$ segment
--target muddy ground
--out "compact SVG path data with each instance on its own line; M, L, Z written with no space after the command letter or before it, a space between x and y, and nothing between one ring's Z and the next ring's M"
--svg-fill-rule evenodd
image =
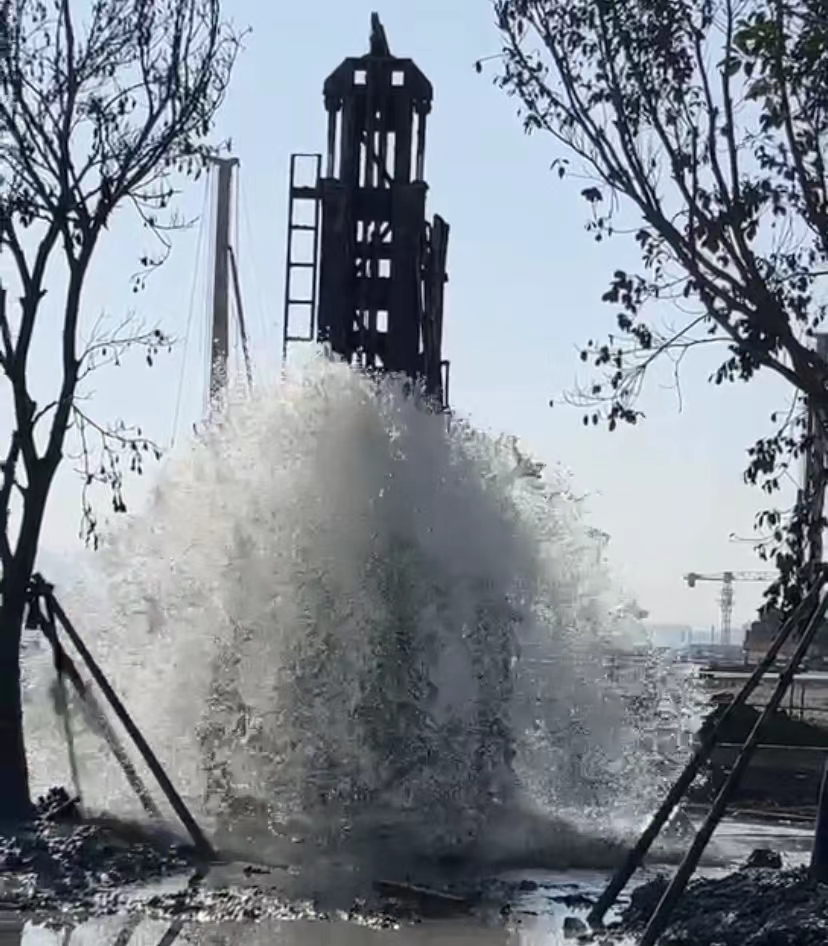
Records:
M350 909L327 911L324 904L287 897L277 868L241 863L209 871L190 848L162 833L150 834L145 827L103 819L90 823L41 819L25 831L0 838L0 910L33 917L58 914L83 919L118 914L138 914L151 918L214 923L302 919L343 919L380 926L468 914L503 920L519 910L532 881L478 881L475 887L460 884L438 890L397 883L375 883L369 896L355 899ZM752 861L763 866L746 866L723 878L694 880L676 908L670 927L660 942L666 946L823 946L828 942L828 887L812 880L805 869L783 869L781 857L767 854ZM592 905L581 893L569 904L573 916L567 926L572 939L610 945L642 930L669 882L665 874L637 888L619 922L600 934L589 935L581 919ZM154 892L147 886L166 877L177 882Z
M216 887L204 882L191 849L164 843L163 839L132 836L105 824L69 826L45 823L18 837L0 839L0 908L27 915L68 914L79 919L137 912L150 918L217 922L301 919L345 919L380 926L480 912L508 917L528 883L496 881L475 891L434 891L378 885L373 898L355 902L350 911L328 913L317 904L289 902L270 884L269 869L252 865L239 868L245 879L243 886ZM724 878L695 880L677 906L672 922L661 943L667 946L823 946L828 940L828 887L812 881L805 869L743 868ZM602 933L589 936L579 919L591 904L582 896L572 903L573 921L567 925L573 937L603 945L619 942L623 936L641 932L667 885L667 876L661 876L635 890L621 921ZM149 882L174 875L183 878L179 889L151 894L141 891Z
M741 870L721 879L700 879L693 882L677 905L669 928L660 941L661 946L824 946L828 940L828 886L813 882L805 868L791 870L753 868ZM620 929L633 934L642 930L667 886L668 878L661 877L633 891L631 904L623 915Z

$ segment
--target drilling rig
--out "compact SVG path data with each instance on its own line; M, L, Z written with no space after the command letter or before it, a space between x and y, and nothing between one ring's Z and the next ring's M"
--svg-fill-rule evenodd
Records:
M412 60L393 56L377 13L371 17L370 51L364 56L347 58L325 80L323 91L328 120L326 155L317 154L292 154L290 164L287 247L283 329L283 360L294 342L318 342L347 363L371 373L391 373L407 377L438 410L448 408L448 362L442 358L443 303L449 226L440 216L426 220L425 154L427 121L433 98L433 86Z
M733 584L737 581L765 581L769 582L776 576L772 572L740 572L726 571L718 574L704 574L691 572L684 576L685 580L690 588L694 588L697 582L704 581L719 582L723 585L720 597L721 629L721 643L727 645L731 644L732 620L734 595Z

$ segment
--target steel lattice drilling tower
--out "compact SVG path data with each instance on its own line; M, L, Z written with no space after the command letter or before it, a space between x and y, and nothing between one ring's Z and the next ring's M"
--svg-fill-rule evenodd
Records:
M369 54L345 59L324 83L324 99L328 117L327 154L318 154L291 155L283 355L291 342L320 341L349 363L369 371L400 373L418 383L432 402L446 408L448 397L448 362L442 358L443 303L449 226L438 216L427 222L424 171L427 119L431 109L434 89L412 60L392 56L378 14L373 14Z

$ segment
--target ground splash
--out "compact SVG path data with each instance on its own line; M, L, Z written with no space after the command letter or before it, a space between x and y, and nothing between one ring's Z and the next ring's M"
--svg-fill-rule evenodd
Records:
M520 884L495 881L480 864L444 864L439 877L432 871L428 887L387 863L385 871L364 877L356 885L348 875L361 865L339 862L317 849L303 879L297 865L233 861L231 852L221 852L207 865L191 848L158 831L152 832L140 825L109 819L90 823L39 821L14 835L0 836L0 909L23 915L71 917L75 923L108 916L136 914L148 918L215 923L308 919L365 922L383 925L400 920L411 922L438 917L507 915L509 897L525 888Z
M587 889L559 880L529 880L526 874L501 873L478 852L467 864L444 864L440 879L433 872L428 887L395 870L393 862L355 886L347 878L354 866L313 849L303 883L296 865L232 861L227 851L209 866L198 862L192 849L159 830L109 819L83 824L40 821L24 833L0 839L0 907L6 915L31 916L58 929L111 916L172 922L177 935L184 927L209 929L217 925L315 921L381 928L416 925L424 920L448 919L471 931L479 924L518 928L526 917L538 915L535 900L554 902L569 936L604 946L620 946L642 931L669 881L663 875L634 889L627 909L607 930L589 935L583 920L603 884L597 878ZM774 868L749 866L722 878L694 880L677 906L670 925L660 942L669 946L822 946L828 933L828 886L814 882L805 869L783 870L781 856L757 850L748 863L778 865ZM602 853L605 869L615 866L625 850L607 843ZM318 941L318 930L308 941Z

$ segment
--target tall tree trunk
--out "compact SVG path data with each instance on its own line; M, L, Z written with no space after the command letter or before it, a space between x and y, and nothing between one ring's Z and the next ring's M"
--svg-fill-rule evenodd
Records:
M0 613L0 822L17 822L29 820L33 813L29 789L28 768L24 737L21 668L21 642L26 609L26 597L33 571L48 492L55 468L29 471L30 479L24 502L22 519L16 550L4 569Z
M0 611L0 822L23 822L31 817L32 811L29 790L28 769L24 742L20 648L25 609L25 595L29 576L14 569L4 575L4 585Z

